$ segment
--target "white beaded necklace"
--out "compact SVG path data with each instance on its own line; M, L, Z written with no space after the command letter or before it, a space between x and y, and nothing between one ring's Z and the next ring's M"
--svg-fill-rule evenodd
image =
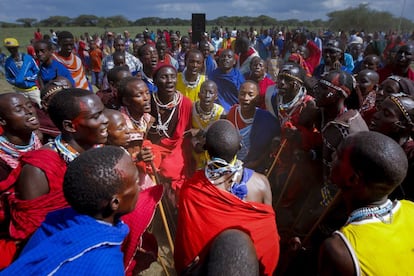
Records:
M135 125L139 130L144 131L147 129L147 123L144 118L144 116L141 117L141 119L137 120L133 118L128 109L128 108L124 107L126 108L124 108L127 115L130 119Z
M173 100L172 100L166 104L163 104L158 97L158 93L154 93L153 96L155 102L158 108L159 107L165 109L170 109L175 108L178 103L180 99L179 94L176 92L174 95L174 96Z
M170 137L167 132L170 123L176 110L178 104L180 100L180 97L178 93L175 94L173 100L166 104L162 104L158 98L158 97L157 93L153 93L154 97L153 97L156 104L157 112L157 124L152 126L152 128L155 128L157 132L160 136L164 135L168 138L171 138ZM166 109L171 110L171 112L167 120L163 123L161 118L160 109Z
M238 108L236 108L241 119L245 124L252 124L254 120L254 116L251 118L247 119L246 120L243 116L241 112L241 110L240 106L240 105L236 107Z
M196 113L199 115L200 119L204 121L204 122L208 122L209 121L215 116L218 109L216 105L213 105L212 109L210 111L206 112L201 108L200 103L198 100L195 104Z
M200 80L200 74L197 75L197 79L193 82L190 82L186 80L186 72L187 68L185 68L182 73L182 79L186 87L190 88L194 88L197 87L198 84Z
M353 211L348 218L347 222L345 223L347 224L358 221L375 218L379 219L381 222L386 223L388 224L392 222L392 210L396 203L394 203L390 200L388 199L385 203L380 206L370 207L364 207ZM388 220L384 219L388 214L389 216Z

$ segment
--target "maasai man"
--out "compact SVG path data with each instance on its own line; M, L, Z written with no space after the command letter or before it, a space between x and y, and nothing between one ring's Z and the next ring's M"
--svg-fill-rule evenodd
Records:
M414 200L414 189L412 184L414 180L414 143L412 138L414 127L414 100L412 96L409 96L402 93L392 94L385 99L378 107L378 111L373 115L369 130L378 131L390 137L398 143L405 150L409 163L409 167L406 177L402 183L390 196L393 200L393 198Z
M168 154L164 157L160 165L160 172L162 176L171 181L171 186L173 190L179 190L189 174L186 170L191 169L189 161L191 157L190 147L184 147L184 138L185 132L191 128L191 114L192 106L191 101L176 90L177 72L174 66L162 64L153 71L153 78L155 83L158 88L158 92L153 94L151 98L151 115L156 119L148 133L148 139L154 144L156 144L168 150Z
M215 103L217 99L217 86L214 82L210 80L206 80L201 86L199 94L198 93L199 100L193 103L192 116L192 128L197 131L194 134L192 138L193 150L193 155L196 161L196 169L202 169L206 163L206 159L204 147L204 136L206 131L210 124L226 116L223 107Z
M348 219L344 225L323 243L320 251L319 264L319 275L388 275L397 273L403 275L409 275L414 269L413 259L414 255L413 249L414 239L412 232L414 225L414 202L404 200L393 202L387 197L403 180L407 171L407 159L404 152L398 144L390 138L377 132L360 132L346 137L338 149L331 174L332 182L338 186L345 202ZM375 254L375 258L371 257Z
M17 93L5 93L0 95L0 122L3 132L0 137L0 181L5 180L12 170L18 166L20 156L26 152L38 149L42 146L40 139L35 132L39 127L39 122L34 105L31 101L22 95ZM1 193L5 192L5 187L1 186Z
M129 227L130 232L124 241L122 248L124 255L125 275L132 275L148 268L151 262L156 261L156 257L158 249L155 241L155 237L152 234L145 232L151 222L155 212L156 207L162 196L163 192L163 185L151 186L145 185L146 181L146 174L140 172L139 177L140 197L134 210L130 213L123 216L122 219ZM124 114L116 110L110 109L105 109L104 112L108 119L108 137L107 144L128 149L130 141L130 131L127 125Z
M121 216L132 212L135 208L138 199L139 191L138 185L139 177L138 171L128 154L120 148L111 146L89 150L82 154L68 166L63 183L63 191L65 198L71 207L49 213L45 221L34 234L15 263L1 273L8 274L23 274L29 271L34 274L58 274L69 275L91 273L118 275L124 275L123 257L121 246L129 231L128 226L120 220Z
M176 248L174 256L176 269L179 274L198 257L202 266L210 249L211 242L222 232L229 229L238 229L249 235L255 247L261 275L272 275L277 263L279 255L279 237L277 231L274 212L271 206L271 195L270 186L265 176L243 167L242 162L236 159L236 154L240 147L240 137L237 129L229 122L225 120L219 120L210 126L206 135L206 149L209 155L209 161L204 170L198 171L182 188L178 212L178 228L175 242Z
M253 58L254 57L259 57L259 55L257 51L250 45L250 41L249 40L246 36L241 36L243 37L238 37L235 42L235 53L239 55L239 62L238 67L239 71L243 74L245 74L250 71L250 65Z
M362 103L361 107L359 111L366 122L369 125L373 114L376 110L375 104L376 100L376 96L378 88L379 77L378 73L372 70L367 69L363 69L358 73L357 78L358 88L361 94L362 98Z
M48 111L54 124L60 129L61 135L57 136L54 141L35 151L31 151L22 156L19 166L13 172L13 177L7 178L8 185L15 183L15 192L7 196L7 202L9 209L8 233L4 240L12 241L15 246L7 251L1 247L1 255L10 261L15 257L22 244L31 236L44 220L48 212L63 208L68 206L63 194L62 187L63 179L67 164L74 160L80 153L99 144L107 142L107 118L102 114L104 107L98 97L87 90L75 88L58 91L51 100L48 107Z
M202 69L203 74L208 76L212 72L217 68L217 63L214 58L210 51L210 45L208 41L204 40L203 40L199 42L199 50L202 52L203 56L203 71Z
M71 82L71 86L75 86L75 82L73 79L71 74L67 68L61 63L57 61L53 58L53 46L51 42L46 40L40 40L34 43L34 47L36 54L36 58L39 62L39 66L40 70L38 80L41 82L40 87L41 89L50 81L57 78L58 76L67 78Z
M220 54L218 68L211 73L208 77L208 79L213 81L217 84L218 90L218 99L217 103L221 105L227 113L233 105L238 103L238 92L241 85L245 80L243 76L238 69L234 69L235 61L234 52L229 49L224 49Z
M227 117L239 131L242 138L240 151L237 154L237 158L243 161L246 167L253 169L259 172L263 173L268 166L270 160L271 148L269 146L274 138L280 136L280 125L276 118L271 115L268 111L257 108L257 104L259 93L259 86L253 81L248 80L241 85L238 98L240 103L233 106L228 113Z
M107 77L109 85L109 89L101 89L95 93L99 97L106 108L117 109L119 108L120 104L118 101L118 85L121 80L131 75L131 74L127 66L117 66L109 70Z
M58 35L58 42L61 50L57 53L53 54L54 58L59 62L63 64L70 72L75 83L74 87L79 88L86 89L92 91L92 89L86 77L85 70L82 63L81 59L73 53L74 47L74 39L73 34L67 31L61 31Z
M414 59L414 43L410 43L399 48L394 59L393 59L391 63L382 68L378 70L380 77L380 82L384 81L388 76L395 75L402 77L407 78L414 81L414 71L411 67L411 64Z
M180 91L183 95L187 97L193 102L197 101L200 88L201 84L205 81L206 77L201 71L203 64L204 59L202 53L196 49L192 49L187 52L186 57L186 66L182 73L178 73L177 78L177 83L176 87L178 91Z
M139 56L139 58L141 61L143 65L142 76L142 78L147 85L149 90L151 94L156 92L157 88L153 80L153 72L156 67L157 67L159 59L157 50L153 44L149 44L147 43L139 48L138 52Z
M267 89L271 86L275 84L275 82L267 75L264 60L257 56L258 57L253 57L250 64L250 71L244 75L245 79L247 80L251 80L257 83L258 84L260 89L258 103L258 107L263 108L261 109L266 109L265 100L265 96Z

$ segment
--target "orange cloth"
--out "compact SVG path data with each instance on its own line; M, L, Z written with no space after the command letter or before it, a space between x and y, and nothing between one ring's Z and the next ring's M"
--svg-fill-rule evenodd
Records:
M103 57L102 52L98 47L90 52L91 70L94 72L99 72L101 71L102 63L102 59Z
M72 76L75 82L75 87L84 89L89 90L89 85L81 59L72 53L71 53L69 57L64 57L60 55L56 53L55 52L54 57L57 61L61 63L68 69Z

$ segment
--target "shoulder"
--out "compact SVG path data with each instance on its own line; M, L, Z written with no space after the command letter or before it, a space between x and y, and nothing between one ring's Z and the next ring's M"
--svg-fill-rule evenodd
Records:
M334 234L325 240L322 244L320 248L319 257L319 275L355 275L355 269L353 263L352 257L345 243L342 239L338 234Z
M258 190L263 191L263 192L268 190L269 187L270 189L270 184L268 178L263 174L257 172L253 172L252 176L248 182L254 182L255 186Z

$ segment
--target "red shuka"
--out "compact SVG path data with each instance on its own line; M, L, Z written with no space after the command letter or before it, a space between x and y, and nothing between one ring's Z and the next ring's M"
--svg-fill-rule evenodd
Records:
M254 202L246 202L227 192L219 189L209 182L205 176L204 171L198 171L190 180L183 185L181 190L178 217L178 227L175 242L175 251L174 256L176 269L179 275L198 255L200 259L202 263L206 255L212 242L218 234L227 229L238 229L243 231L249 235L254 244L260 265L260 275L272 275L276 267L279 257L279 236L277 231L275 214L272 206Z

